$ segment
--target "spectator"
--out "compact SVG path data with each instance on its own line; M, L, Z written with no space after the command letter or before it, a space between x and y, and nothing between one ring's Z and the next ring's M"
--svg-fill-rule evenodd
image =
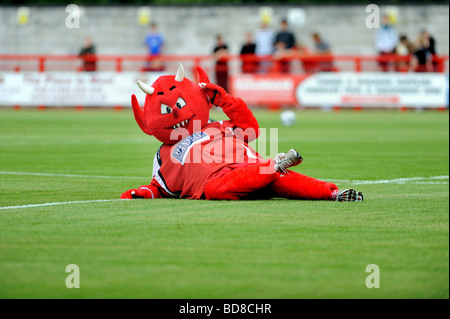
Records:
M314 43L315 48L314 53L317 55L321 56L317 66L317 71L328 72L329 72L333 71L334 67L333 65L332 54L331 48L328 42L323 39L322 38L319 33L315 32L312 36Z
M287 57L290 55L290 51L294 46L296 41L293 33L289 29L288 25L287 20L281 20L281 28L279 32L275 35L274 43L275 53L278 60L278 64L282 73L289 73L290 69L290 59Z
M82 48L79 53L79 57L81 57L83 61L83 65L80 70L83 71L91 72L96 71L96 64L95 47L92 42L91 36L90 38L89 36L84 39L84 43Z
M145 43L148 49L149 56L147 65L145 69L147 71L154 71L158 70L159 71L164 69L162 61L160 57L163 51L164 39L163 35L159 32L156 23L152 23L150 33L146 36Z
M261 28L256 31L255 36L255 54L260 58L264 57L266 58L274 53L274 45L273 47L274 40L274 33L266 22L262 22ZM259 73L267 73L268 70L271 64L270 60L265 59L259 62Z
M427 29L422 29L421 36L422 37L428 40L428 48L429 52L433 55L436 55L435 41L434 37L432 37L429 33Z
M243 73L254 73L256 70L258 65L256 60L254 56L255 52L255 48L256 46L253 40L253 36L251 32L247 32L245 35L245 42L242 47L240 53L242 64L241 68Z
M423 28L421 32L421 36L426 39L428 39L428 50L432 56L433 61L432 62L433 67L433 71L438 72L439 70L439 65L438 61L435 60L435 56L437 55L435 46L435 40L433 36L431 36L427 29Z
M395 53L395 49L398 43L398 39L397 32L393 25L390 22L389 15L385 14L382 19L382 25L377 31L375 40L376 50L378 51L380 58L379 64L382 71L386 72L389 68L389 62L385 60L388 55Z
M291 49L287 49L284 42L280 41L276 43L275 42L275 47L274 58L276 63L274 71L284 73L289 73L290 71L290 62L292 54L292 47Z
M164 42L164 39L162 34L158 31L156 22L151 24L151 29L150 33L146 36L145 43L148 48L149 55L154 56L156 56L162 54L162 50Z
M327 55L331 54L331 49L329 44L323 39L322 38L319 33L316 32L312 34L313 42L314 40L315 50L315 54L320 54Z
M281 25L281 30L277 33L275 37L274 44L281 42L285 44L284 45L285 49L289 50L290 49L294 46L296 42L294 34L290 31L289 30L288 24L286 20L282 20Z
M416 41L414 53L411 62L411 69L416 72L433 72L433 66L432 61L433 57L429 49L430 48L429 37L428 37L422 33Z
M401 35L399 39L399 42L397 46L396 47L396 54L403 56L407 55L412 54L414 50L413 45L409 40L407 36L405 35Z
M399 43L396 47L396 51L395 51L398 56L405 59L397 62L397 71L400 72L406 72L409 70L410 66L408 60L407 62L406 57L410 56L414 51L412 43L409 41L406 35L401 35L399 39Z
M213 51L214 58L216 62L215 69L216 83L228 92L228 47L225 43L222 36L218 35L216 38L216 45Z

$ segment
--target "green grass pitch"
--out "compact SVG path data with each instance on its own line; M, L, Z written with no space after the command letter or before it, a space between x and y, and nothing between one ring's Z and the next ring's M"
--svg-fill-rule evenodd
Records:
M21 110L1 109L0 114L0 249L0 298L349 298L449 298L449 112L349 111L332 112L298 111L295 127L280 127L279 113L259 110L254 112L262 128L278 128L279 151L297 148L305 159L295 170L317 178L336 181L340 188L354 187L365 194L364 202L346 203L284 200L220 202L169 199L72 203L51 206L5 207L64 202L115 199L125 190L150 183L153 157L160 144L157 140L142 133L135 122L130 108L118 113L111 110ZM380 288L366 288L366 267L369 263L378 265L380 272ZM80 288L66 288L66 267L74 263L80 268ZM223 113L213 112L212 118L223 119Z

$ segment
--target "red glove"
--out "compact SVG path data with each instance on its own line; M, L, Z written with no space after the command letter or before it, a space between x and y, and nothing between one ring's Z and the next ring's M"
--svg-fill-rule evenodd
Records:
M236 128L234 131L235 134L247 142L252 141L258 137L259 133L259 126L256 119L246 104L241 98L237 98L230 95L221 87L212 83L199 83L200 86L204 91L210 100L212 104L221 107L232 123Z
M216 106L223 108L225 108L234 104L239 103L240 98L236 98L228 94L223 88L218 85L211 83L200 83L200 87L204 90L208 97L211 103Z
M121 195L120 199L136 199L140 198L147 199L151 199L159 197L159 192L154 192L156 191L151 189L155 186L149 185L146 185L142 186L137 189L132 189L125 192Z

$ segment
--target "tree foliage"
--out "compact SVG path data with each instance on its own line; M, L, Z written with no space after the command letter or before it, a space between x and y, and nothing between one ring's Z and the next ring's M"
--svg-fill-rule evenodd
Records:
M65 6L71 3L79 5L145 5L149 6L154 5L247 5L295 5L299 6L304 5L322 5L326 4L331 5L338 5L365 4L365 2L360 0L73 0L69 2L66 0L2 0L0 4L4 6L19 5L26 5L30 6L43 5L56 5ZM387 4L394 5L421 4L448 4L449 0L384 0L377 4L383 5Z

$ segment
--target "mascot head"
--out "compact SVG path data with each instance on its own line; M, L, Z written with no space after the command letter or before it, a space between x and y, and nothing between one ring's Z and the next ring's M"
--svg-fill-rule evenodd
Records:
M181 63L179 63L176 75L161 76L150 86L139 81L137 83L141 90L146 93L145 106L143 111L139 105L136 96L132 94L132 106L135 118L140 128L148 135L152 135L165 144L172 145L178 142L188 134L190 135L194 133L194 129L202 128L208 123L209 117L209 110L212 106L205 92L196 84L184 77L184 69ZM196 69L198 73L199 82L209 83L209 80L204 70L197 66Z

